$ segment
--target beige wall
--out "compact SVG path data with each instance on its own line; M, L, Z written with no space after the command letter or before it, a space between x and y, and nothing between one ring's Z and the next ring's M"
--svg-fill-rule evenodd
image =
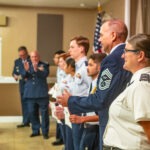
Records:
M64 22L63 43L63 49L66 50L68 49L69 40L73 37L77 35L83 35L89 37L89 38L92 43L93 39L93 33L95 22L95 18L96 10L76 9L70 9L38 8L31 8L11 7L0 7L0 14L6 15L8 18L9 23L7 27L0 27L0 35L2 38L2 75L7 76L11 76L11 75L13 64L14 59L17 58L17 48L21 45L25 45L28 47L29 51L34 50L36 49L37 29L37 14L39 13L52 14L62 14L64 17Z
M18 92L18 84L0 84L0 116L17 116L18 114L18 117L21 113L21 110L20 105L21 107L20 100L20 96Z
M125 4L125 0L109 0L109 2L105 3L103 7L103 11L104 10L113 17L116 18L120 19L124 21L124 15L125 7L124 9Z

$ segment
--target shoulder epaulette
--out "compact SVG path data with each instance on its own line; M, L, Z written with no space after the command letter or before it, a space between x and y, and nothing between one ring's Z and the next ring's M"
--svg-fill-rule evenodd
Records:
M85 61L85 66L88 66L88 61Z
M141 74L140 79L140 81L146 81L150 82L150 74L144 73L146 74Z

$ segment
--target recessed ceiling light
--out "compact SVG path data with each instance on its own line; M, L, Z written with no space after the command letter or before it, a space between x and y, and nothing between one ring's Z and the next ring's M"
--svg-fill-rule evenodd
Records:
M80 7L85 7L85 3L80 3Z

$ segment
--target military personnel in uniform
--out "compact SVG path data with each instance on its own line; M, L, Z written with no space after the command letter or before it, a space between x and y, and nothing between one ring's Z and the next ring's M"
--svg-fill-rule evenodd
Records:
M78 36L71 39L70 43L70 47L68 51L69 52L71 57L75 60L76 64L75 69L76 73L75 74L75 81L73 93L72 95L81 96L87 96L88 94L88 89L90 85L92 80L91 79L88 75L87 72L87 55L89 48L89 41L86 37L80 36Z
M26 82L24 92L24 99L25 97L28 103L28 107L30 116L30 120L32 125L32 134L29 136L32 137L39 136L40 134L40 127L42 128L42 132L44 140L49 138L48 134L49 132L49 116L48 107L49 101L48 90L48 86L46 78L48 77L49 73L49 65L41 61L40 62L40 57L37 51L34 51L30 53L31 61L31 63L24 63L24 66L25 70L23 76L27 79ZM40 112L42 120L42 123L40 124L39 112Z
M109 119L104 135L104 146L105 144L104 150L108 150L111 148L115 150L123 149L130 150L150 150L150 35L142 34L137 34L129 39L126 45L124 53L122 57L125 61L123 68L133 73L130 83L126 89L118 96L110 106L109 115Z
M98 150L99 144L98 145L99 141L99 118L97 112L90 112L88 113L84 113L84 115L83 116L79 116L72 114L70 117L71 122L74 123L82 123L84 124L84 128L80 144L80 150L85 150L87 148L89 150ZM89 93L94 94L96 90L96 88L97 78L100 71L100 66L101 62L106 56L106 54L102 53L98 54L93 54L89 57L87 69L88 75L89 76L92 78L92 82L89 91Z
M59 56L64 53L66 52L62 50L59 50L54 53L54 58L53 59L54 63L57 67L57 68L56 76L57 80L58 85L65 76L65 74L60 67L58 66L59 60ZM64 143L63 140L63 136L61 132L61 125L62 124L58 123L56 125L56 141L52 142L52 145L62 145Z
M58 119L62 120L63 118L64 120L65 136L65 141L64 146L65 144L65 150L74 150L73 143L72 130L72 126L70 121L69 120L70 113L69 112L67 107L61 108L63 107L57 106L56 108L56 112L55 112ZM66 58L65 60L66 64L64 68L64 70L67 75L63 80L60 85L61 90L62 92L65 88L66 89L72 93L72 92L74 88L73 84L74 84L75 68L75 63L74 59L70 58Z
M12 74L15 80L18 81L19 81L19 89L21 100L22 116L23 117L22 124L18 125L17 124L17 128L25 127L29 127L30 125L29 126L30 121L29 120L29 116L27 104L26 100L23 97L24 91L24 87L26 80L21 74L22 74L23 71L24 73L24 63L26 62L30 62L30 58L28 54L27 48L24 46L22 46L18 48L19 58L15 60L14 65L13 73Z
M89 86L90 88L91 79L92 78L88 77L87 70L86 65L87 67L87 58L86 56L88 52L89 48L89 40L85 37L81 36L77 36L72 39L71 38L70 45L68 52L70 53L71 59L72 57L75 61L75 73L74 82L72 86L73 87L72 94L72 95L81 96L87 96L88 94ZM80 141L82 136L83 128L82 124L74 124L73 122L72 126L73 142L74 150L79 150ZM68 147L71 147L73 145L68 145ZM80 115L81 115L81 113L77 114Z
M90 77L88 77L87 70L87 56L86 58L89 48L89 40L85 37L82 36L78 36L71 39L70 43L70 47L68 51L69 52L71 57L75 60L75 78L73 86L73 90L72 95L79 96L87 96L89 93L89 89L91 82L92 81ZM74 146L74 150L79 150L79 147L83 131L83 127L82 124L78 124L74 123L72 124L73 142ZM80 115L81 115L81 113L77 114Z
M65 106L68 105L70 112L74 114L85 112L98 111L99 115L99 128L100 139L99 143L100 147L99 149L102 150L103 140L103 133L105 129L108 119L108 111L109 107L112 102L125 88L127 83L129 82L131 75L129 72L123 69L124 60L121 57L124 51L125 45L124 43L126 39L127 35L127 28L124 23L120 20L116 19L112 19L112 20L107 21L101 26L100 33L100 37L99 41L101 42L102 46L102 50L103 50L108 54L106 58L102 61L101 66L101 71L98 77L97 86L97 90L94 94L90 94L88 97L84 97L70 96L70 94L66 92L63 96L59 96L58 98L58 102Z

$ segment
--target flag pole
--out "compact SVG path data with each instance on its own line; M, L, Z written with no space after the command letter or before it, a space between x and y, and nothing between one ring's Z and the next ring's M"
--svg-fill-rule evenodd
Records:
M101 8L100 0L98 1L97 12L98 10L97 15L96 23L94 35L93 51L95 53L101 53L101 43L99 41L100 33L100 29L102 22L102 6Z

